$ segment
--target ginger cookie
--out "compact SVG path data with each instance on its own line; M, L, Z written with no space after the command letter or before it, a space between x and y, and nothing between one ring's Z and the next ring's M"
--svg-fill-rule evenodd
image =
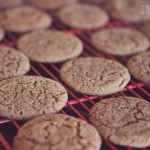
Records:
M105 5L105 8L110 14L113 18L128 22L134 23L138 22L142 22L150 20L150 14L147 10L146 11L144 6L150 5L150 2L147 0L108 0Z
M127 66L129 70L129 71L133 77L143 82L148 83L150 84L150 51L142 53L141 53L132 57L128 62Z
M0 46L0 80L11 77L16 76L23 75L27 73L30 69L30 66L28 58L22 53L13 48L8 47Z
M74 35L69 34L61 31L53 30L45 30L41 31L36 31L25 35L19 39L18 44L18 49L27 55L31 60L40 62L51 63L55 63L59 62L76 57L81 53L83 49L82 42Z
M148 23L146 23L142 25L141 30L149 39L150 41L150 22Z
M144 100L136 98L130 97L117 97L119 98L114 98L106 99L100 102L98 102L95 106L94 105L90 111L89 116L90 122L96 127L100 134L102 136L106 139L116 144L120 145L133 147L140 148L150 146L150 137L149 139L150 133L150 103Z
M24 1L22 0L0 0L0 8L4 8L13 7L18 5L22 3Z
M44 115L33 119L28 122L22 126L14 139L13 149L16 150L28 150L32 149L41 150L41 149L48 150L82 150L99 150L101 145L101 139L99 135L97 130L91 125L80 119L75 118L67 115L59 114L53 114L49 115Z
M64 107L66 103L68 98L66 90L58 83L56 81L42 77L34 76L20 76L16 77L10 78L0 81L0 116L11 119L20 120L27 120L40 115L45 114L55 113L59 111Z
M39 7L45 9L56 9L66 5L69 5L74 3L78 0L27 0L28 3Z
M19 6L17 7L5 10L1 12L0 13L0 21L1 19L0 25L6 30L16 32L25 32L33 30L42 29L48 28L51 24L52 23L52 19L49 15L37 8L36 8L29 6Z
M104 29L93 34L91 38L93 44L99 51L103 51L109 53L113 55L120 55L120 56L132 54L139 52L144 51L148 49L150 44L148 39L145 35L138 31L137 30L125 27L119 27L121 28L116 28Z
M3 29L1 27L0 30L0 41L3 39L4 35L5 34Z
M99 7L94 5L88 4L77 4L73 5L67 6L60 10L58 14L58 16L62 22L70 27L74 28L83 29L92 29L104 26L109 20L109 18L105 11Z
M117 92L121 90L126 86L130 79L130 75L128 71L124 66L119 63L115 62L114 61L102 58L90 57L86 57L88 58L77 58L73 60L71 60L67 62L61 67L60 72L60 76L62 80L63 81L70 87L76 91L80 93L82 93L92 95L108 95Z

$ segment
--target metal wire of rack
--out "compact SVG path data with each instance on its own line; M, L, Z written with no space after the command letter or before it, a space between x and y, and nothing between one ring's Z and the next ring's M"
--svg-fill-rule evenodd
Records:
M110 97L127 96L131 96L140 98L149 101L150 97L150 85L140 82L132 78L128 85L121 91L117 93L106 96L89 96L84 94L80 94L76 92L75 92L67 86L61 81L59 76L60 68L63 63L53 64L47 64L41 63L31 62L31 68L28 74L29 75L36 75L54 79L56 81L57 81L65 87L68 92L69 98L69 100L67 104L61 111L61 113L70 115L81 118L82 119L88 122L88 113L91 107L97 102ZM93 56L96 57L104 57L112 60L121 62L122 64L126 65L126 64L130 57L115 57L109 54L102 52L98 52L95 47L94 47L90 41L90 36L93 31L84 31L73 29L71 29L62 24L56 16L53 16L53 22L52 29L63 30L71 34L74 34L78 36L82 41L84 46L84 50L80 56L85 57ZM1 118L0 118L0 150L12 150L12 147L13 139L21 125L25 123L23 122ZM12 47L16 47L17 40L21 35L9 32L7 32L5 37L4 39L0 44L0 45L4 45ZM137 150L134 148L128 147L124 147L112 144L112 143L102 138L103 142L101 150ZM128 26L128 24L118 21L110 21L105 27L109 28L111 27ZM150 149L150 147L146 148L139 149L142 150L146 150Z

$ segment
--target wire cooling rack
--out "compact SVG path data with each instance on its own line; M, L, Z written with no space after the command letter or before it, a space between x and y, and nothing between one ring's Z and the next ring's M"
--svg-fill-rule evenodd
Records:
M127 86L121 91L117 93L106 96L89 96L84 94L80 94L76 92L75 92L63 83L60 79L59 73L60 71L60 67L61 67L63 63L53 64L48 64L31 62L31 68L28 74L29 75L36 75L45 77L53 79L61 84L65 87L68 92L69 98L69 100L67 104L60 112L64 114L72 115L73 116L78 117L88 122L88 114L90 109L95 103L100 101L106 98L122 96L129 96L136 97L147 100L148 102L150 99L150 85L140 82L132 78ZM84 31L73 29L71 29L62 24L60 20L54 15L53 18L53 24L51 28L51 29L62 30L68 32L68 33L77 35L82 41L84 46L84 50L80 56L85 57L93 56L98 57L102 57L110 59L116 61L120 62L124 65L126 66L126 64L131 56L123 57L115 57L109 54L102 52L98 52L95 47L91 44L90 37L91 33L95 31ZM0 118L0 150L12 150L12 147L13 139L21 125L22 125L26 122L22 122L13 120L9 120L4 118ZM17 34L9 32L7 32L4 39L0 44L0 45L4 45L12 47L16 47L16 43L21 34ZM135 148L125 147L115 145L108 141L103 138L102 139L103 141L101 150L136 150ZM131 25L116 20L112 20L104 27L107 28L125 26L130 26L134 28L139 28L136 26ZM146 148L139 149L142 150L149 150L150 148L150 147ZM99 30L101 29L96 29Z

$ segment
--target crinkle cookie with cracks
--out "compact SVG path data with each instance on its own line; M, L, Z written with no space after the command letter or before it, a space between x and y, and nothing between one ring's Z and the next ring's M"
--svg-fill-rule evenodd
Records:
M62 80L63 81L70 87L76 91L80 93L82 93L92 95L107 95L118 92L119 91L123 89L128 83L130 79L130 75L127 69L121 64L117 62L110 60L102 58L90 57L86 57L88 58L78 58L71 60L67 62L61 67L60 72L60 76Z
M145 100L139 99L140 98L128 97L120 97L116 98L112 98L103 100L95 105L94 105L90 111L89 118L91 123L96 127L100 134L102 136L106 139L116 144L120 145L133 147L137 148L141 148L145 147L150 146L150 103Z
M17 50L13 48L9 47L0 46L0 80L15 76L23 75L27 73L30 69L30 66L28 58L22 53Z
M10 78L0 81L0 116L3 117L11 119L20 120L27 120L37 116L45 114L49 114L58 112L64 107L67 102L68 98L66 90L57 82L53 80L42 77L34 76L20 76L16 77Z
M14 140L13 149L16 150L46 150L99 150L101 145L101 139L99 135L97 130L91 125L80 119L75 118L67 115L59 114L52 115L54 114L50 115L44 115L36 118L28 122L19 129L19 131Z

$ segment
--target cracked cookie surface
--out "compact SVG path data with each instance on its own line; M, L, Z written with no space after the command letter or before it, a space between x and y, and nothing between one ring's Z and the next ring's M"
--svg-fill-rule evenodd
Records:
M19 50L26 54L31 60L42 62L56 63L59 62L76 57L82 52L83 48L82 42L75 36L61 31L53 30L44 30L42 31L35 31L31 33L25 35L20 38L17 45Z
M109 18L107 14L104 10L97 6L89 4L74 4L76 5L67 6L63 8L59 11L58 16L62 22L69 26L74 28L85 29L91 29L100 27L105 25L109 20Z
M91 57L87 57L89 58L78 58L71 60L67 62L61 67L60 72L60 76L63 81L70 87L76 91L80 93L82 93L92 95L106 95L111 94L117 92L121 90L126 86L130 79L130 75L128 71L124 66L119 63L107 59L101 58Z
M0 46L0 80L11 77L16 76L23 75L25 74L29 71L30 67L29 61L27 57L22 53L18 51L13 48L8 47Z
M147 52L141 53L132 57L129 61L127 65L127 66L129 70L129 71L133 77L137 79L146 83L150 84L150 53L149 51Z
M27 0L27 2L36 6L46 9L56 9L66 5L69 5L74 3L78 0L41 0L43 1L39 0Z
M121 28L116 28L104 29L93 34L91 38L93 44L99 51L103 51L114 55L126 55L133 54L139 52L144 51L148 49L150 44L148 39L145 35L138 31L137 30L125 27L119 27Z
M0 8L4 8L13 7L18 5L22 3L24 1L22 0L0 0Z
M72 150L100 150L101 140L97 131L92 125L88 124L82 120L66 115L61 114L57 114L55 115L46 115L38 117L26 123L25 125L21 127L17 135L14 140L14 145L13 143L14 150L31 150L35 149L54 150L67 150L65 149Z
M61 110L65 105L68 99L67 93L66 91L60 84L53 80L42 77L34 76L19 76L0 81L0 116L7 118L19 120L26 120L30 119L39 115L46 114L55 113Z
M25 32L33 30L42 29L44 29L50 26L52 22L52 20L51 16L47 14L39 9L34 7L23 5L25 6L20 6L8 9L0 12L0 21L1 19L0 25L6 30L16 32Z
M144 100L136 98L130 97L117 97L119 98L114 98L106 99L100 102L98 102L95 106L94 105L90 111L89 116L90 121L98 130L100 134L101 135L108 140L116 144L127 146L136 147L138 148L150 146L150 137L149 139L150 131L150 103Z
M116 19L118 19L124 21L130 22L132 23L149 21L150 19L150 13L147 12L146 7L146 6L150 5L150 2L147 0L108 0L107 2L106 0L105 9L108 11L110 15Z
M5 34L3 29L1 27L0 30L0 41L3 39L4 35Z

